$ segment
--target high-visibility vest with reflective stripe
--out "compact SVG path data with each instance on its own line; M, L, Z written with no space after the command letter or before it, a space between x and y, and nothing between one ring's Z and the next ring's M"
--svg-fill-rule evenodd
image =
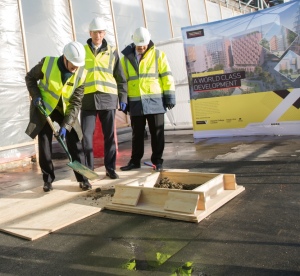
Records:
M129 99L131 98L140 97L144 95L149 97L164 93L169 94L167 93L174 94L175 90L173 78L170 68L168 64L159 67L159 56L165 54L154 48L148 50L141 61L139 65L139 75L136 71L132 65L126 57L122 58L122 63L125 68L125 73L128 83L128 95ZM164 78L164 81L161 79Z
M61 80L61 73L57 64L58 57L46 57L42 67L42 71L45 77L39 82L38 86L40 90L46 110L47 115L51 114L57 105L60 98L62 95L63 108L63 112L65 112L66 108L73 93L76 88L84 83L86 75L86 71L83 67L79 67L79 69L68 79L64 85Z
M114 94L118 93L116 80L113 75L113 70L115 62L115 57L114 55L115 47L111 47L110 45L107 45L108 49L109 50L101 52L95 57L89 46L85 45L86 56L85 63L85 68L88 71L86 79L84 94L93 93L97 91Z

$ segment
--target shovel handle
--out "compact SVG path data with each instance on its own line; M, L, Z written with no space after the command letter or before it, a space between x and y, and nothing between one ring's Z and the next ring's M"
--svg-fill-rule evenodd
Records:
M70 154L66 145L62 139L59 135L54 134L54 135L57 140L61 145L65 151L68 156L68 158L70 161L71 162L72 162L72 158Z
M46 118L46 119L50 126L53 131L54 135L57 140L61 145L67 154L68 155L68 159L72 162L72 158L68 150L66 145L56 130L54 125L53 122L50 117L46 112L41 103L40 102L37 106L39 110Z
M54 133L55 137L59 136L57 131L56 130L54 125L53 122L50 117L46 112L41 103L40 102L37 106L39 110L45 117L50 126Z

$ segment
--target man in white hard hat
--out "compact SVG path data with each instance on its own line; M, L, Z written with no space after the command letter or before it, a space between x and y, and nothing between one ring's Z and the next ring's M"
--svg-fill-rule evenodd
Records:
M165 142L164 133L164 114L167 109L171 109L176 105L175 96L175 88L174 81L168 61L165 53L157 49L151 39L149 31L144 26L136 29L132 37L133 43L126 47L122 52L123 56L121 60L128 84L128 109L130 116L132 131L132 149L131 158L128 164L119 169L125 171L140 168L141 164L141 160L144 154L144 132L147 121L151 137L151 146L152 150L151 161L157 171L163 170L163 154Z
M63 55L56 57L46 56L26 74L25 81L32 100L30 107L30 121L25 132L33 139L38 135L39 162L44 183L42 188L46 193L53 189L52 184L55 179L54 168L52 160L52 146L53 130L47 122L45 116L38 110L38 105L41 104L51 119L60 125L59 134L62 139L66 139L67 146L73 161L77 161L85 165L84 153L81 142L82 136L82 131L78 119L78 117L84 92L84 84L87 72L84 68L85 60L85 51L83 45L78 42L70 42L63 48ZM80 187L84 190L92 189L92 187L87 178L74 171L75 175Z
M97 116L100 119L104 138L104 163L106 170L106 176L112 179L120 178L115 171L116 167L116 156L115 125L115 118L116 110L119 106L122 111L126 113L127 105L127 84L117 51L115 47L109 45L105 39L107 26L103 17L96 17L90 22L89 29L90 37L85 45L86 55L86 62L85 67L88 71L86 81L81 111L81 124L83 132L83 142L87 166L94 171L93 137Z

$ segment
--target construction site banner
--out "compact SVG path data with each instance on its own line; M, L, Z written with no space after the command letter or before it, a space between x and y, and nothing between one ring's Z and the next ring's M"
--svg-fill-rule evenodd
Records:
M259 135L300 135L300 1L292 1L287 3L279 5L256 12L218 21L182 28L182 32L189 85L191 106L194 134L194 138Z

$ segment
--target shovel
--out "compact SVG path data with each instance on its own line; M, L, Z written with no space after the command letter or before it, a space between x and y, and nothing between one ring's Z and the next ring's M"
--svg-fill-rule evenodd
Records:
M42 106L42 105L40 102L38 105L38 108L43 115L45 116L47 121L52 129L54 133L54 135L57 140L61 145L65 151L70 161L67 165L73 169L73 170L91 180L96 179L99 177L98 174L88 168L77 161L72 161L72 158L68 150L66 145L55 129L53 122Z

